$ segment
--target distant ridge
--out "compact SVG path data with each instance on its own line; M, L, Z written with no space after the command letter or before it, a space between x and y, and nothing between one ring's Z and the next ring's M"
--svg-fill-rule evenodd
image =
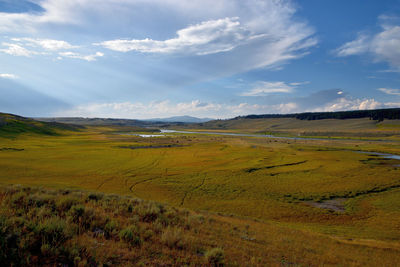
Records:
M347 111L327 112L310 112L287 114L270 114L252 115L240 116L233 118L233 120L246 118L244 119L275 118L294 118L302 120L310 120L333 119L341 119L364 118L369 118L373 120L381 121L385 119L400 119L400 108L392 108L388 109L362 110Z
M132 119L123 119L101 118L93 118L73 117L56 117L52 118L34 118L37 120L47 122L55 122L62 123L79 125L96 126L112 125L119 126L146 126L147 124L143 121Z

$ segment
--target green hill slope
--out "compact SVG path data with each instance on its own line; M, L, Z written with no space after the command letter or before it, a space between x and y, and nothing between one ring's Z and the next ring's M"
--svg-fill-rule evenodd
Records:
M60 133L60 131L66 130L73 131L79 130L82 126L69 125L60 123L50 122L42 122L38 121L28 118L6 113L0 113L0 137L12 137L24 133L29 133L45 135L56 135Z

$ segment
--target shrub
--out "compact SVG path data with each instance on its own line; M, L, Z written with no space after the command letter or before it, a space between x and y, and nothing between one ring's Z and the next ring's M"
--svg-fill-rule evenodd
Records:
M10 201L13 207L20 208L26 205L26 194L23 192L17 192L11 197Z
M87 197L88 200L93 200L97 202L98 201L102 199L103 199L104 195L103 193L90 193Z
M139 232L136 226L130 226L120 231L119 235L120 239L128 243L133 246L140 246L142 242L142 241L140 237Z
M76 205L72 206L68 214L71 218L73 222L78 224L84 229L88 229L90 226L95 214L93 209L89 207L85 209L85 206L78 204L80 205Z
M181 229L174 227L175 228L168 227L162 234L161 239L162 243L171 248L177 248L182 249L184 246L184 242L183 235Z
M119 228L118 222L116 220L112 220L108 222L107 222L104 228L104 231L107 238L111 237L111 236L116 234Z
M207 262L213 266L223 266L224 264L224 253L223 249L219 248L214 248L212 249L207 251L205 255Z
M38 207L42 207L44 205L54 205L54 196L47 194L36 194L34 195L30 195L28 198L28 202L30 206Z
M56 203L56 207L59 212L65 213L69 211L72 206L80 204L81 202L78 198L71 196L67 196L59 199Z
M54 247L58 247L67 240L72 237L72 233L71 228L67 225L66 221L58 217L52 217L42 221L35 229L35 233L37 237L42 239L42 244L48 244Z
M50 209L45 206L42 207L38 209L36 209L36 216L40 219L52 217L54 214L51 209Z
M150 202L152 203L144 204L143 204L136 206L135 211L140 217L142 221L147 222L152 222L156 220L160 215L163 211L163 209L162 205L154 203Z
M6 264L17 263L19 259L18 250L18 246L19 236L13 231L12 226L8 220L4 217L0 215L0 261L1 263Z
M83 215L85 211L85 207L82 205L75 205L73 206L72 206L68 214L72 219L74 223L79 223L79 222Z

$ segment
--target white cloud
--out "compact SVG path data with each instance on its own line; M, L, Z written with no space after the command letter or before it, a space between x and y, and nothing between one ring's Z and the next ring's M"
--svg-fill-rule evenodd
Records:
M262 21L261 18L254 18L262 25L256 25L254 21L244 20L243 25L238 17L228 17L221 19L204 21L198 24L192 25L177 31L175 38L169 39L163 41L148 39L137 39L127 40L119 39L106 41L96 44L115 51L124 52L135 51L145 53L171 53L186 54L205 55L231 51L242 45L255 45L259 47L256 51L248 50L248 55L255 66L251 67L259 67L271 65L288 60L303 56L301 52L317 44L316 39L309 37L314 33L307 25L290 21L288 14L284 14L288 10L280 10L275 5L275 12L282 13L282 18L278 18L274 21ZM260 52L264 52L263 57L253 52Z
M256 114L274 114L278 113L283 114L287 113L308 112L318 112L373 109L384 108L400 107L400 103L391 102L383 103L371 98L360 99L348 97L342 97L328 103L321 103L320 107L309 108L293 101L275 104L254 104L245 102L237 104L217 103L209 103L196 100L185 102L174 103L168 100L148 103L136 102L91 103L76 106L71 109L54 114L54 116L102 117L109 118L120 118L145 119L165 117L187 115L198 117L208 117L225 119L243 115Z
M325 108L324 106L324 111L331 111L350 110L358 110L375 109L380 108L384 105L374 99L357 99L339 98L335 103L331 104L328 104Z
M163 40L153 39L150 31L147 39L118 39L105 41L97 44L114 51L125 52L134 51L142 53L174 54L185 55L213 55L204 59L198 60L199 64L209 63L212 67L208 69L216 76L221 75L231 75L239 72L266 67L277 69L281 68L280 65L286 62L306 55L309 49L317 44L317 40L313 37L314 31L308 24L294 19L295 8L290 1L260 0L236 1L221 1L217 3L209 1L200 1L196 0L183 3L175 0L171 0L164 3L160 1L149 1L162 6L165 4L177 17L187 18L187 14L193 14L196 19L197 23L193 24L186 24L174 33L170 33L171 37ZM214 8L207 8L208 3Z
M5 73L0 73L0 78L13 79L17 79L18 77L17 75Z
M147 53L191 53L201 55L230 51L243 42L256 38L258 36L251 36L248 30L241 26L238 18L227 18L223 19L213 20L203 22L177 31L177 37L163 41L158 41L150 39L136 40L115 40L107 41L97 44L112 50L123 52L135 51Z
M398 25L392 24L388 17L381 16L381 26L382 30L374 35L370 35L362 34L355 40L347 43L343 45L336 50L337 55L340 56L360 55L366 53L372 55L377 62L383 61L389 63L391 67L393 67L395 71L400 71L400 26Z
M333 102L327 104L322 107L317 108L309 111L333 111L356 110L367 110L372 109L389 108L400 107L400 103L391 102L383 103L376 100L372 98L358 99L348 98L344 97L338 99Z
M0 49L0 52L6 53L15 56L21 56L30 57L34 55L54 55L54 51L55 52L62 50L73 49L78 48L78 46L74 46L67 42L62 40L45 39L23 38L11 38L10 40L16 43L4 42L1 44L7 48ZM100 52L97 52L93 54L85 55L76 52L68 51L63 52L58 52L56 59L69 58L81 59L88 61L95 61L96 58L104 56L104 53Z
M290 83L288 84L284 82L272 82L260 81L255 84L251 90L242 93L241 96L264 96L269 94L278 93L292 93L295 87L308 83L306 82L300 82Z
M6 48L0 49L1 52L11 55L16 56L21 56L30 57L33 55L39 54L37 52L29 50L18 44L4 42L3 41L2 46L8 47Z
M60 52L59 54L61 57L56 58L58 59L62 59L62 57L71 58L84 60L89 61L94 61L99 57L103 57L104 55L105 54L101 52L97 52L94 54L88 55L84 55L77 53L69 51L67 52Z
M309 84L311 83L308 81L304 81L306 82L295 82L289 83L289 85L293 86L297 86Z
M358 55L366 52L369 50L369 46L368 42L370 41L368 36L360 34L356 40L346 43L340 47L336 50L337 55L342 57L352 55Z
M142 53L170 53L188 55L202 55L207 58L202 61L191 58L190 68L200 69L205 74L198 79L207 79L229 75L264 67L279 69L283 63L305 56L310 48L316 45L318 41L314 37L314 29L304 22L295 17L296 7L291 0L194 0L190 1L174 0L115 0L111 1L97 0L43 0L34 2L42 8L44 12L12 14L0 12L0 32L14 34L28 33L32 36L38 36L48 32L68 29L73 25L73 31L91 32L95 36L109 36L112 29L112 36L131 37L127 39L118 38L100 43L105 47L117 51L136 51ZM68 44L48 41L37 44L50 51L65 48ZM134 35L143 36L143 32L148 34L145 39ZM153 36L170 36L162 39ZM219 58L206 57L211 54ZM140 30L128 30L135 27ZM210 66L206 71L205 65Z
M28 46L38 46L46 50L54 51L61 50L65 50L70 49L77 48L77 46L74 46L67 42L62 40L44 39L24 38L11 38L12 41L20 43L23 43Z
M378 90L386 94L393 95L400 95L400 89L384 88L379 88Z

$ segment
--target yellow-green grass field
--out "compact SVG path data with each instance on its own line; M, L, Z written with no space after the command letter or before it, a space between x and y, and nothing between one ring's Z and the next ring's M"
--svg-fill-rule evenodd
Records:
M332 257L321 253L315 265L330 264L358 265L369 264L368 256L373 254L378 258L400 253L400 172L399 161L380 158L367 153L359 153L355 151L370 151L400 154L400 143L393 141L319 140L294 140L248 137L184 134L169 134L165 136L149 138L117 133L118 129L102 127L95 127L75 132L65 132L54 136L24 134L10 138L0 138L0 184L19 184L59 189L68 188L119 194L166 203L172 206L213 214L221 220L239 224L247 224L255 228L265 242L270 234L275 243L282 238L282 246L276 249L283 255L293 258L305 258L307 263L312 265L312 259L317 254L332 250ZM330 198L337 208L329 209L317 206ZM297 251L294 247L306 242L304 236L310 239L309 244ZM350 258L354 256L355 262L341 261L335 257ZM319 249L324 240L328 240L324 252ZM342 252L344 246L348 249Z
M332 119L310 120L302 120L294 118L259 118L255 119L241 118L228 120L215 120L204 123L191 125L175 126L175 128L201 130L210 130L225 132L258 133L286 136L320 137L364 139L390 139L399 140L400 120L388 120L378 121L367 118L349 119Z

